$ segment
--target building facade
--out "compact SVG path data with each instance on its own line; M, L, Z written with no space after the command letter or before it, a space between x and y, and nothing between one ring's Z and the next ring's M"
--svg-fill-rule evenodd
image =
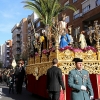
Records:
M69 18L68 22L69 23L67 24L72 26L72 33L73 37L76 37L77 39L78 35L79 37L80 31L85 30L87 33L89 29L89 26L94 26L94 21L97 20L98 20L99 25L100 23L100 9L99 11L100 7L100 0L62 0L60 1L62 5L66 5L70 4L77 8L76 12L69 10L68 9L59 14L59 20L62 20L62 14L67 14L65 15ZM85 34L86 36L89 34Z
M12 33L12 38L13 42L12 45L13 43L12 48L12 52L14 56L17 60L21 58L20 57L22 56L24 49L26 49L25 46L27 42L27 18L24 18L20 21L21 22L17 24L13 27L11 31Z
M5 42L2 46L1 44L1 53L2 59L1 60L4 68L6 64L5 63L5 49L6 45Z
M11 67L12 61L12 40L7 40L5 43L5 64L4 62L5 67Z

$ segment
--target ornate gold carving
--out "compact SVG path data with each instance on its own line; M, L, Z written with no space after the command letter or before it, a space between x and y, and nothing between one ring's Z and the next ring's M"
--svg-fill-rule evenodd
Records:
M98 51L97 54L97 59L100 60L100 51Z
M84 59L84 53L82 52L75 52L75 58L79 58Z
M33 74L33 76L35 76L38 81L38 78L44 74L46 75L48 68L50 68L52 65L52 63L50 62L46 63L42 63L31 65L26 67L26 73L29 74Z
M68 50L62 51L64 52L60 51L59 50L58 56L58 60L63 60L72 61L73 57L74 59L74 55L73 51L71 51L67 49Z
M35 56L35 63L40 63L40 56Z
M84 65L84 69L87 69L85 70L89 71L90 74L100 74L100 61L84 61L83 64ZM71 62L61 61L60 63L60 67L63 73L64 74L68 74L70 70L73 70L71 69L75 68L75 63Z
M56 52L50 52L50 56L56 56Z
M30 64L34 64L34 58L30 58Z
M96 53L91 50L89 50L84 53L84 58L82 59L87 60L97 60L97 56Z
M46 54L42 54L41 61L42 62L47 62L48 60L48 59Z
M41 64L43 62L47 62L48 60L47 55L46 57L42 57L41 60Z
M36 78L37 79L44 74L46 74L46 73L49 67L50 68L52 66L52 62L51 64L52 59L56 57L57 58L58 58L59 65L58 63L59 68L61 68L63 74L68 74L70 70L73 70L71 69L75 68L75 63L73 62L72 61L73 58L76 57L82 58L84 62L83 61L84 65L84 69L88 70L90 74L100 74L100 60L98 60L97 59L97 53L92 51L93 50L89 50L85 52L75 52L74 54L74 52L67 49L68 50L62 51L63 52L57 50L57 52L53 53L55 52L51 52L50 56L49 57L49 61L47 61L47 56L45 55L41 57L41 58L40 60L40 56L36 56L35 59L35 64L33 64L33 58L30 58L29 62L28 60L28 66L26 68L26 73L29 74L33 74ZM100 56L98 56L98 59L99 59ZM99 51L98 54L100 54ZM40 62L41 59L41 64Z
M51 61L55 58L57 57L57 53L55 52L50 52L49 61Z

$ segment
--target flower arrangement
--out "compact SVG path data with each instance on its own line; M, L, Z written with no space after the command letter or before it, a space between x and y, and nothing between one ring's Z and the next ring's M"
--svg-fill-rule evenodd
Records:
M55 52L56 49L54 47L49 49L51 53L52 52Z
M43 48L42 53L48 55L50 52L50 50L44 49Z
M93 47L89 46L85 47L87 48L82 49L78 48L74 48L70 46L67 46L63 48L59 48L59 51L63 51L68 49L74 52L85 52L89 50L92 50L93 52L97 52L97 49Z
M35 54L35 56L38 56L39 55L36 51Z
M73 48L73 52L83 52L82 49L78 48Z
M82 52L85 52L89 50L92 50L93 52L97 52L97 49L93 47L89 46L88 46L82 50L84 51Z
M73 47L69 46L67 46L63 48L59 48L59 51L63 51L68 49L72 51L73 51Z

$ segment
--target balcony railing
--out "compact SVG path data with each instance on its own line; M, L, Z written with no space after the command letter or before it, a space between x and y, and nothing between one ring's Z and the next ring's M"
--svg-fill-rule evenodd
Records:
M16 38L16 41L20 41L20 38Z
M31 27L31 23L29 23L28 26L28 28Z
M90 4L88 5L84 8L82 10L83 15L84 14L90 11Z
M7 50L7 52L10 52L10 50Z

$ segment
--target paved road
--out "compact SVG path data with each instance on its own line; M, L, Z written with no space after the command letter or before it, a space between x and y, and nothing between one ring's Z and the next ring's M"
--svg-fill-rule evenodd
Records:
M39 97L35 95L32 95L32 93L30 93L27 91L26 90L24 87L23 90L22 94L15 94L17 93L13 94L11 93L10 95L8 92L8 86L7 88L4 84L0 84L0 91L2 91L2 93L0 97L0 100L46 100L46 99Z

